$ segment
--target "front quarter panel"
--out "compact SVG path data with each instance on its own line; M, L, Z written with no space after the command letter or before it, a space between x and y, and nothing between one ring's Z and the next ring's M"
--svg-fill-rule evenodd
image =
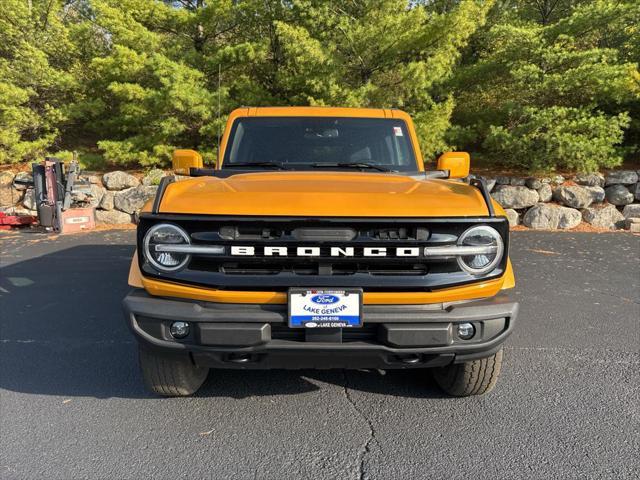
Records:
M132 258L129 271L128 279L128 283L131 287L140 288L144 288L143 279L139 266L138 253L136 249Z

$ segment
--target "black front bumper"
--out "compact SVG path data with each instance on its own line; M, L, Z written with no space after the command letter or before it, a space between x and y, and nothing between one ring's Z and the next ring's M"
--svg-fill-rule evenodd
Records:
M124 299L123 304L127 323L139 341L149 347L168 354L189 355L197 365L221 368L378 368L382 369L403 368L423 368L462 362L491 355L498 350L513 328L519 305L511 301L503 294L491 299L453 304L405 305L365 305L363 309L364 327L351 329L289 329L287 325L287 306L266 304L230 304L189 301L150 296L144 290L135 289ZM178 320L189 322L191 328L188 336L180 340L173 339L169 332L170 323ZM455 325L461 322L472 322L476 329L476 335L471 340L462 340L455 335Z

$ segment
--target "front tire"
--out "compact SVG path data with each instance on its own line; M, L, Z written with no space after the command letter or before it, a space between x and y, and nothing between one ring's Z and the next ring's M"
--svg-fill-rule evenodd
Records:
M192 395L199 389L206 379L209 369L195 366L188 356L161 355L139 344L138 351L140 368L145 386L149 391L162 396L172 397Z
M434 378L441 389L449 395L461 397L479 395L487 393L495 387L499 376L503 359L503 351L502 348L497 352L489 357L439 368L434 371Z

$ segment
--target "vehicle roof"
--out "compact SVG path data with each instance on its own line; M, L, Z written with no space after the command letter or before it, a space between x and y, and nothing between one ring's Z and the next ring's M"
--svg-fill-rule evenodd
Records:
M263 117L284 116L315 116L338 117L369 118L400 118L405 120L409 119L409 115L401 110L393 109L369 108L334 107L324 106L281 106L279 107L242 107L237 109L232 112L232 117L241 116L259 116Z

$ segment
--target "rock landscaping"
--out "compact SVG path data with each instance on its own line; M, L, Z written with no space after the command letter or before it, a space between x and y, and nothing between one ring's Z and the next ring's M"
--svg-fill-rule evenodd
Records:
M117 191L138 186L140 182L136 177L132 175L122 171L115 171L104 174L102 178L102 182L107 189L113 191Z
M620 228L624 226L625 216L613 205L609 204L604 206L586 208L582 212L582 217L584 221L596 227L611 229Z
M527 210L523 217L522 222L525 226L535 229L568 229L573 228L580 224L582 216L579 210L571 208L551 204L540 203Z
M121 224L132 223L139 212L146 202L155 197L159 181L166 173L160 170L151 170L141 181L135 176L122 171L109 172L102 175L85 175L91 184L90 193L76 193L72 198L75 206L96 207L96 223L107 224ZM36 208L36 202L33 188L23 185L19 181L31 180L31 174L25 172L13 173L5 171L0 173L0 210L10 215L37 215Z
M544 178L499 176L483 178L493 198L504 208L511 226L521 225L534 229L571 229L584 222L598 229L625 229L640 233L640 171L628 170L619 170L604 174L579 174L567 179L559 175ZM141 179L124 171L116 171L98 175L87 175L91 184L90 194L79 194L72 200L79 205L96 207L96 222L104 224L120 224L133 222L146 202L154 197L161 179L170 173L154 168ZM24 172L14 173L5 171L0 173L0 210L8 214L25 215L36 215L33 189L20 183L31 179L30 173Z
M625 185L616 184L605 188L605 194L606 198L609 203L620 206L630 204L634 201L634 195Z
M578 174L571 178L565 178L559 175L546 178L522 178L503 176L491 177L483 177L492 196L505 210L511 226L521 225L535 229L571 229L583 222L600 229L627 229L640 232L640 171L628 170L619 170L606 173Z
M149 186L139 185L139 186L114 193L113 199L114 209L131 214L138 213L147 201L155 197L157 186Z
M495 200L504 208L519 209L531 207L537 203L540 198L538 192L525 186L510 186L501 184L494 188L492 195Z

